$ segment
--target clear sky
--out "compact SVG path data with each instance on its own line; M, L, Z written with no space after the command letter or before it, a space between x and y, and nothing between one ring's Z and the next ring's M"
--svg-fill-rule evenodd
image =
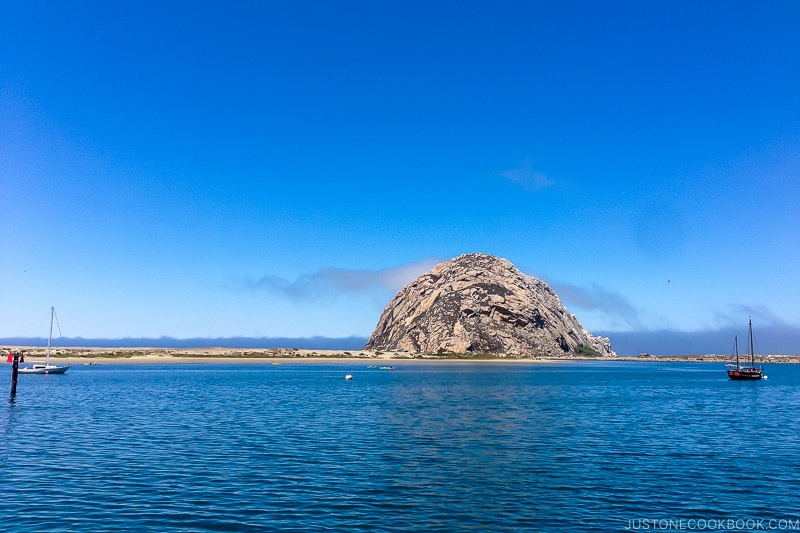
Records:
M42 320L54 304L64 336L95 338L148 337L250 337L369 336L385 304L401 286L439 262L470 251L506 257L525 273L547 280L589 331L641 333L660 331L701 333L736 326L744 334L748 315L760 326L800 330L800 2L444 2L428 1L93 2L9 0L0 17L0 337L47 335Z

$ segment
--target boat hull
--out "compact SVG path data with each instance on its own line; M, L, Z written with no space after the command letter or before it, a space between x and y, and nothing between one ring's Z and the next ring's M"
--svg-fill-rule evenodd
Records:
M728 375L731 380L758 380L762 379L762 371L758 369L739 369L735 370L727 370Z
M46 365L36 365L32 367L19 368L18 371L19 374L63 374L69 369L69 365L65 366Z

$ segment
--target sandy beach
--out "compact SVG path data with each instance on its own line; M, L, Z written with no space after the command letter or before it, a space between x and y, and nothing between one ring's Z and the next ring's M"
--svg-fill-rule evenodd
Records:
M51 348L51 358L74 364L105 363L121 364L192 363L261 363L265 364L302 363L350 363L363 361L365 363L383 363L398 362L409 363L454 362L510 363L510 364L565 361L570 359L559 359L502 357L442 355L433 355L396 351L344 350L315 350L284 348L256 349L208 348L175 349L171 348L115 348L69 347L69 348ZM27 362L43 360L46 354L46 348L21 346L0 347L6 354L9 350L24 353Z
M653 362L693 362L722 363L729 362L731 355L710 354L671 356L657 356L637 357L627 356L600 358L582 357L547 358L523 357L480 354L473 355L451 354L434 355L397 351L343 350L314 350L286 348L253 349L221 348L136 348L58 347L51 349L51 359L73 364L106 363L120 364L191 363L260 363L264 364L303 363L351 363L355 362L374 363L404 363L459 362L519 364L590 361ZM4 346L0 348L6 354L10 351L25 353L26 363L45 360L46 347L14 346ZM800 355L771 354L756 357L756 363L800 363Z

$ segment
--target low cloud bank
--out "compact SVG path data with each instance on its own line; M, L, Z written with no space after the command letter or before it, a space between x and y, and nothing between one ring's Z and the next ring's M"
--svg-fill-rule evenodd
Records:
M613 350L619 355L637 355L647 353L658 355L721 354L733 353L734 336L739 335L740 353L747 353L747 326L743 328L723 327L718 329L692 332L675 331L671 330L617 332L611 331L592 331L593 334L610 338ZM755 330L756 352L763 355L772 354L782 354L791 355L800 354L800 327L781 324L760 327Z
M257 338L245 337L201 338L179 339L170 337L106 339L64 338L53 343L54 348L65 347L131 348L145 347L156 348L206 348L210 347L225 348L289 348L327 350L361 350L369 339L355 336L338 338L315 336L299 338L267 337ZM0 338L0 344L8 346L46 346L47 338L34 338L12 337L10 338Z
M314 336L297 338L285 337L231 337L179 339L170 337L106 339L64 338L53 343L55 348L64 347L132 348L142 347L165 348L204 348L208 347L231 348L292 348L326 350L361 350L367 341L366 337L353 336L337 338ZM592 331L594 335L609 337L616 353L622 356L634 356L643 353L661 355L732 354L734 334L739 336L741 353L747 352L747 330L740 328L725 327L720 329L692 332L668 330L646 331ZM758 354L780 354L793 355L800 354L800 327L787 325L760 326L755 332L756 350ZM0 346L46 346L47 338L10 337L0 339Z

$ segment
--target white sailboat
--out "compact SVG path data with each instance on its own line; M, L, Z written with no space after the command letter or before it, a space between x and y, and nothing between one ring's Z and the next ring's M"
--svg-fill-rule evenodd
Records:
M51 306L51 312L50 329L47 346L46 359L44 364L36 363L29 367L20 367L17 371L21 374L64 374L69 369L69 365L50 365L50 358L52 334L54 312L54 307Z

